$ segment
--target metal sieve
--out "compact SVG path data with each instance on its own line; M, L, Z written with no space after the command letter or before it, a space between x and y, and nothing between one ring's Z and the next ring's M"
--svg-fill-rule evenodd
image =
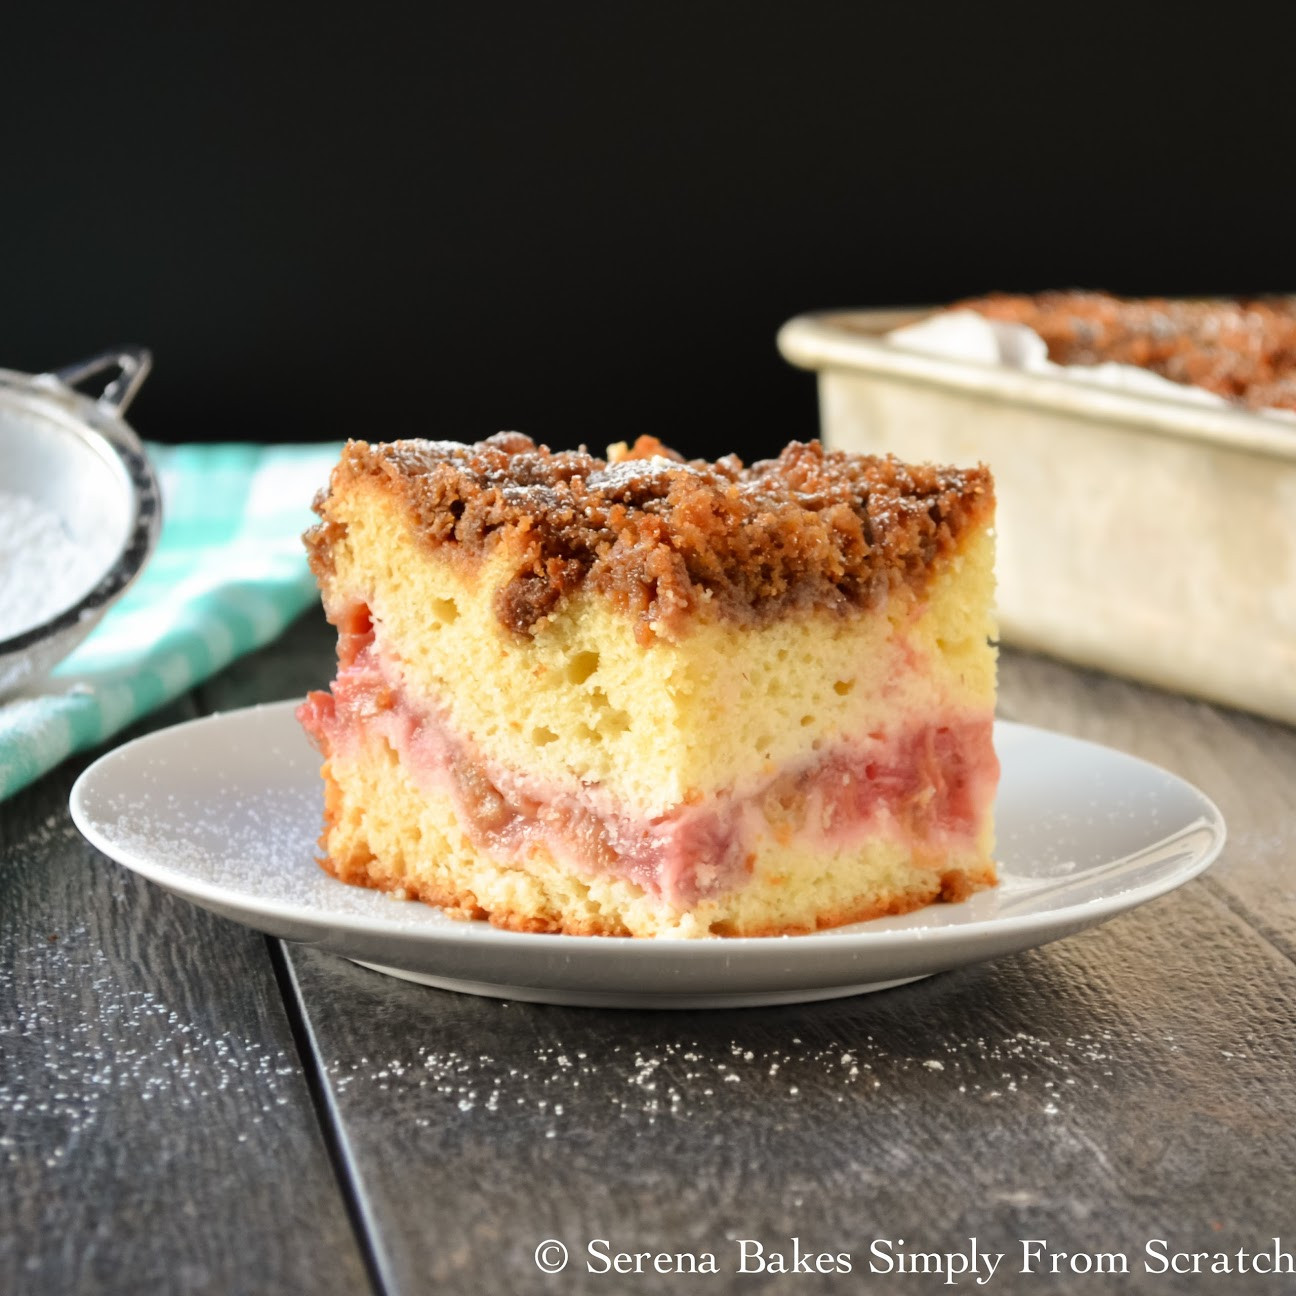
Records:
M0 486L57 515L71 540L92 555L99 574L92 587L75 602L39 623L0 641L0 696L37 681L84 639L106 610L138 576L156 545L161 522L159 483L138 438L122 417L151 368L151 354L143 348L122 347L53 372L34 375L0 369ZM114 376L97 398L75 391L77 385L109 373Z

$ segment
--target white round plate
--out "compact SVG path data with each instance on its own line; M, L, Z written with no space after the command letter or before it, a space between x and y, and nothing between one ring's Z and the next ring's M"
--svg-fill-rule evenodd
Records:
M1082 930L1177 887L1206 868L1222 849L1226 829L1217 808L1196 788L1155 766L1105 747L1005 721L995 725L1002 776L996 807L1001 885L959 904L935 905L912 914L792 937L643 940L516 933L449 918L435 908L338 883L315 863L322 804L319 759L295 721L293 701L209 716L147 735L104 755L83 773L71 791L71 817L92 844L122 864L200 906L268 933L340 954L378 970L444 988L521 1000L594 1006L702 1008L782 1004L858 994L1031 948Z

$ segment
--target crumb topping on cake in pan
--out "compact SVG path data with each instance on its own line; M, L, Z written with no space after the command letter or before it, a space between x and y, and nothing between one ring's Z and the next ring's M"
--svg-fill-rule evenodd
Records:
M1061 365L1093 365L1104 362L1129 364L1151 370L1172 381L1197 386L1254 409L1277 408L1296 410L1296 300L1289 298L1220 300L1128 299L1093 291L1053 291L1031 296L1000 293L958 303L953 309L969 309L992 319L1025 325L1044 339L1051 360Z
M330 517L329 496L367 479L398 498L425 544L477 560L505 541L521 555L515 575L496 594L496 612L504 624L519 633L531 633L574 591L589 586L638 620L640 641L677 635L704 600L724 615L762 621L810 607L844 609L877 604L895 587L923 587L935 561L954 550L970 527L982 524L993 507L993 480L985 467L963 470L827 451L817 442L789 444L777 458L746 466L736 457L686 462L652 437L610 448L608 461L581 450L553 452L518 433L501 433L475 445L417 439L380 444L351 441L315 509L323 520L305 538L317 576L327 571L340 524Z

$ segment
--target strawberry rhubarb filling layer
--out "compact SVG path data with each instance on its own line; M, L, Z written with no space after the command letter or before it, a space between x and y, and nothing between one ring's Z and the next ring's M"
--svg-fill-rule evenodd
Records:
M556 786L484 758L469 736L455 732L440 708L406 688L373 645L362 638L349 651L329 692L312 692L297 714L326 759L354 759L375 742L386 742L423 792L448 794L473 845L499 857L521 861L537 845L581 875L618 875L671 905L684 907L740 889L749 879L762 838L834 850L879 836L900 842L939 872L951 853L974 851L998 780L998 762L992 745L992 714L964 710L909 721L901 731L858 735L747 788L727 790L651 817L628 813L596 783Z

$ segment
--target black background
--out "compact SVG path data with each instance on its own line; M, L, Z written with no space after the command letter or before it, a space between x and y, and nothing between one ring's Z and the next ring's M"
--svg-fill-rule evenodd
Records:
M758 455L815 430L814 382L779 359L773 335L786 317L811 308L941 301L994 288L1097 286L1133 293L1291 290L1296 204L1296 102L1289 74L1296 28L1286 7L1132 5L1104 19L1091 7L1040 5L993 12L973 5L618 3L355 5L351 7L58 5L6 9L1 97L6 163L0 362L20 370L53 367L122 340L151 344L158 365L132 415L139 430L156 439L475 438L509 426L561 447L654 433L692 453Z

